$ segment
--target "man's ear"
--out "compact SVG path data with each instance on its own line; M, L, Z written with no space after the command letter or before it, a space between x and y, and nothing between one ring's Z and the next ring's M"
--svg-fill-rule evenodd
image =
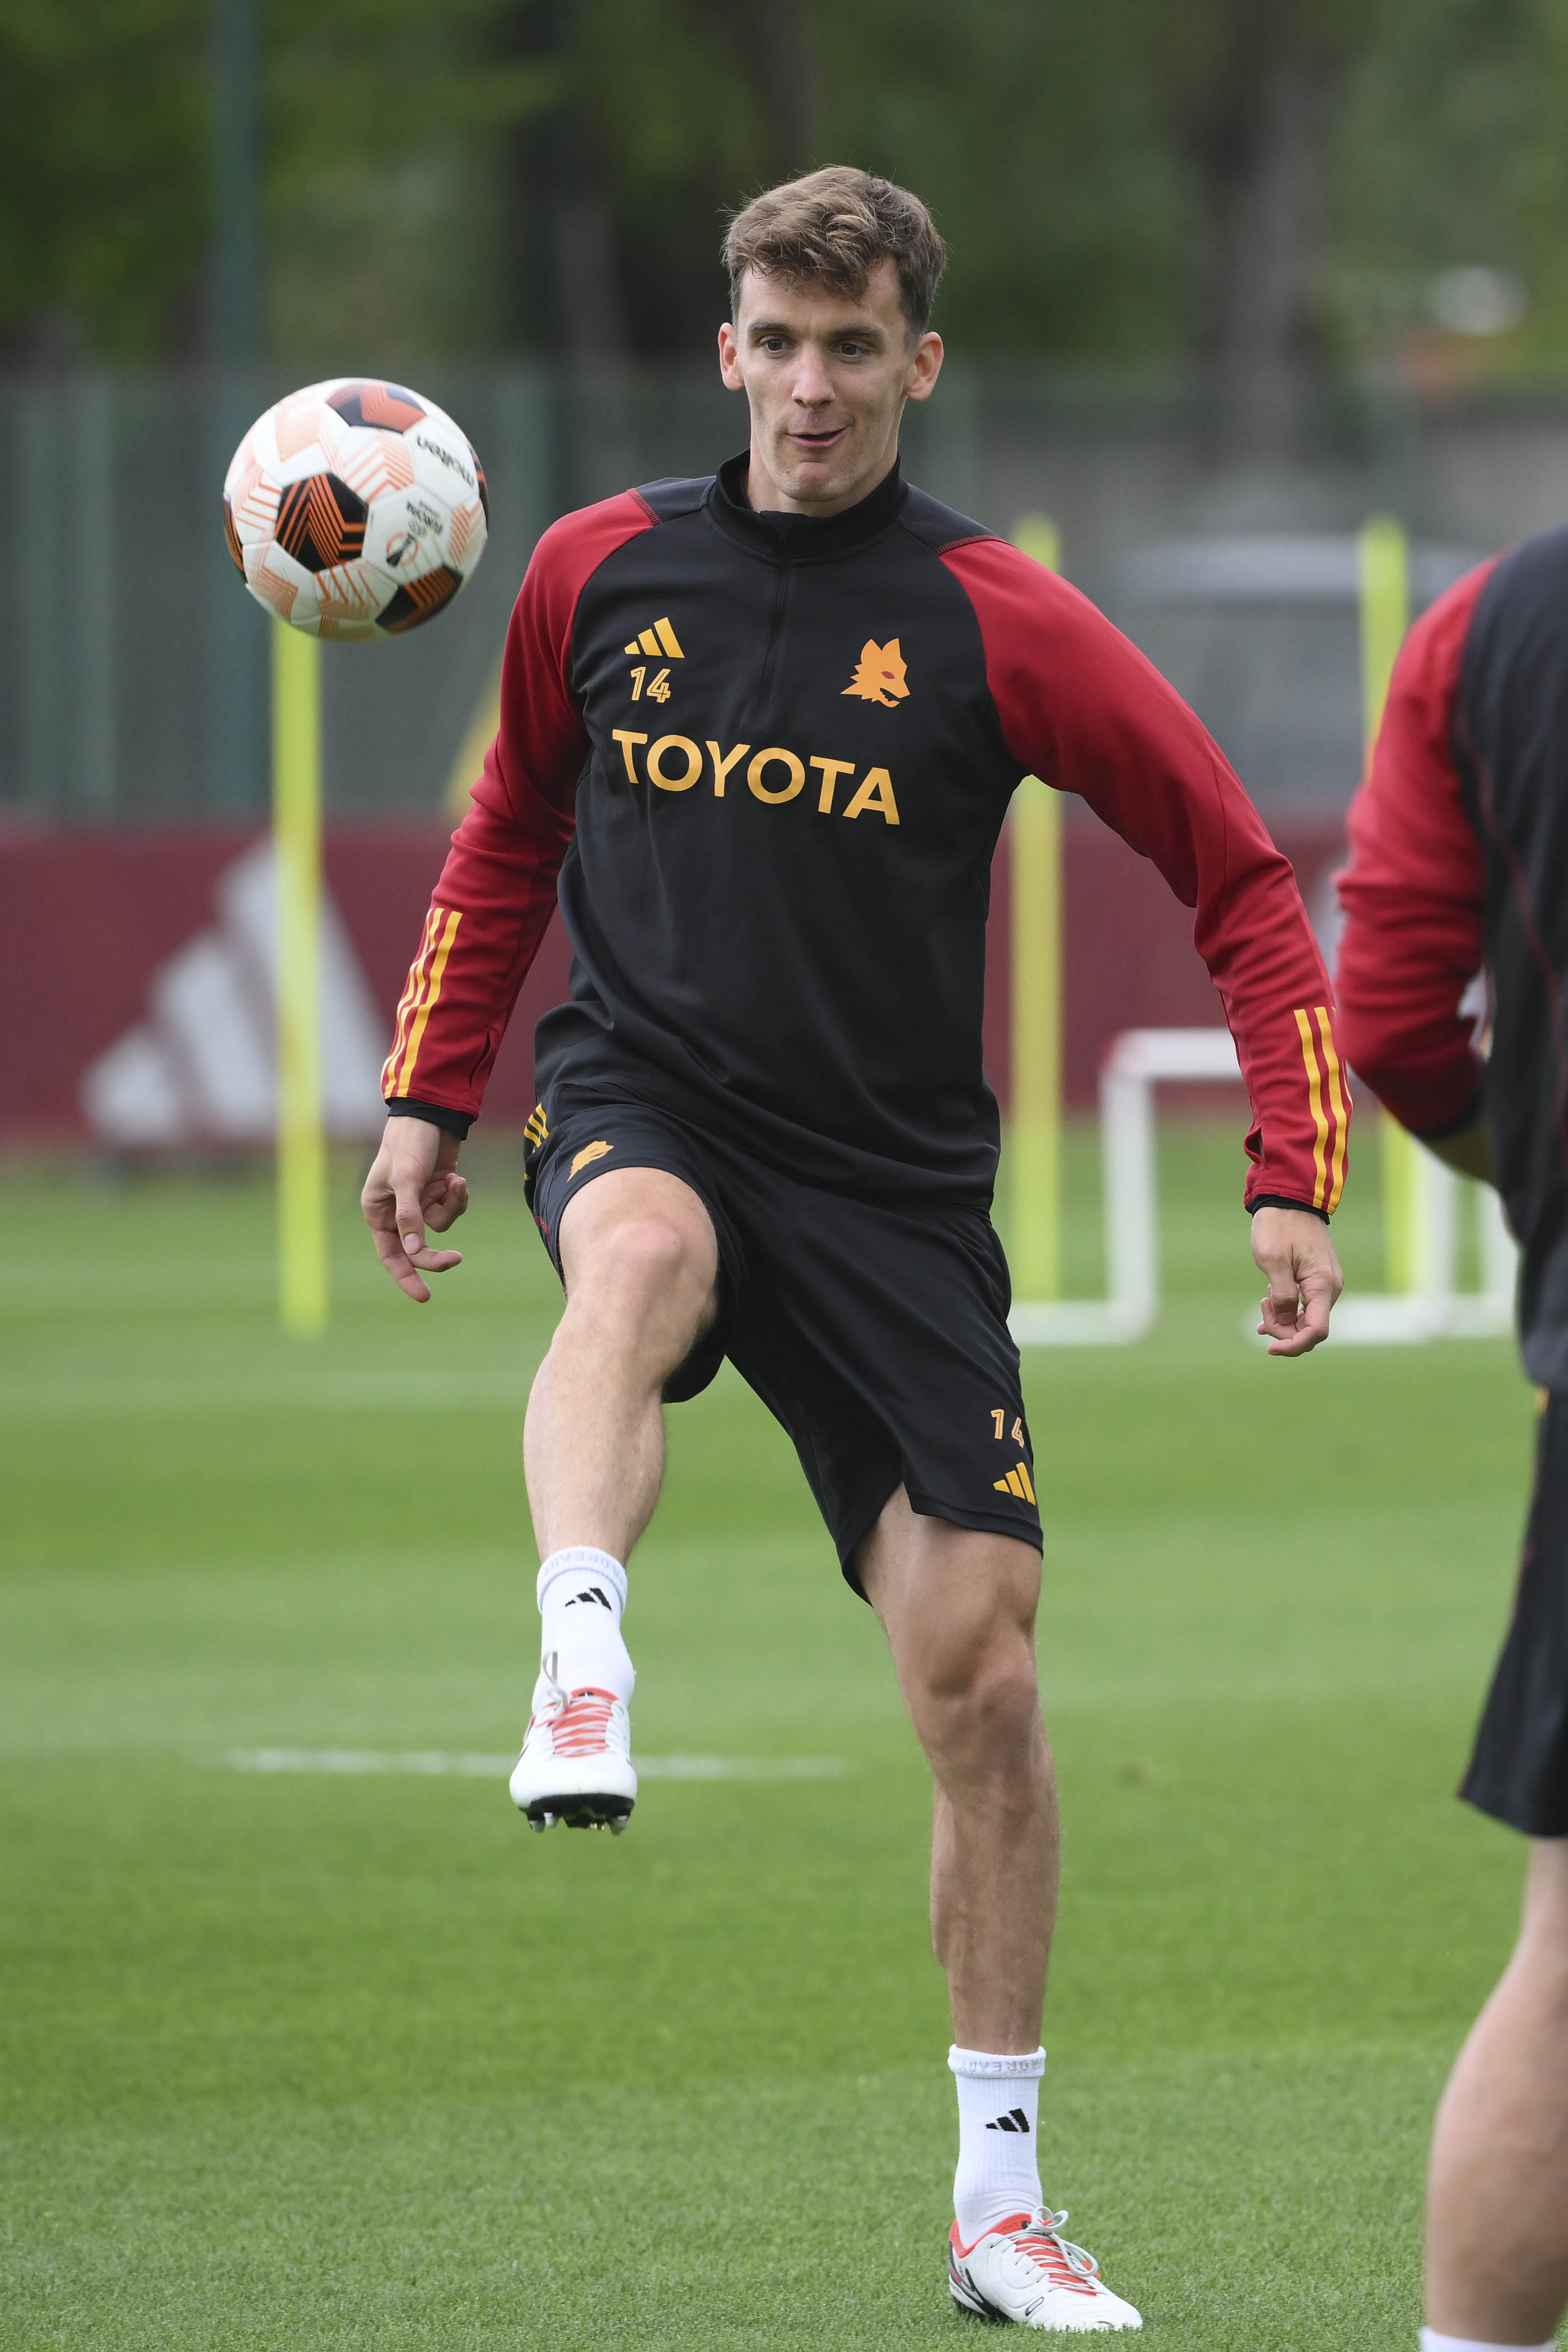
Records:
M931 331L927 331L919 339L910 356L910 363L906 398L915 401L925 401L933 392L943 361L944 352L941 337Z

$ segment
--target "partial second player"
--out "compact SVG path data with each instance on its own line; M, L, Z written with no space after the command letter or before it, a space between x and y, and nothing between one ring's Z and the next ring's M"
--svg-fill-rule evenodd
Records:
M1085 598L1000 538L904 481L898 457L903 409L937 394L943 346L929 322L946 253L925 206L910 192L847 167L769 190L735 216L724 243L732 308L718 336L721 377L749 405L749 445L710 477L651 483L563 518L541 540L512 614L498 734L435 892L384 1076L389 1120L363 1200L386 1271L416 1301L459 1257L438 1243L468 1204L458 1160L521 982L557 903L574 953L570 1000L539 1023L524 1181L566 1305L527 1407L524 1467L541 1560L542 1664L511 1794L531 1822L624 1827L634 1807L626 1567L656 1505L664 1466L664 1407L699 1394L727 1356L793 1438L850 1591L877 1611L934 1784L931 1917L951 2000L960 2132L947 2282L962 2309L1053 2332L1139 2328L1044 2195L1036 2158L1043 2005L1057 1896L1058 1816L1036 1675L1041 1482L1008 1320L1008 1270L990 1218L1001 1123L981 1062L984 939L992 858L1013 791L1026 773L1079 796L1158 868L1186 906L1235 1040L1250 1101L1243 1186L1270 1352L1300 1357L1324 1340L1342 1281L1328 1226L1344 1179L1349 1112L1327 977L1289 870L1219 751L1170 687ZM767 1640L767 1594L737 1561L735 1601ZM1281 1507L1313 1507L1302 1460L1279 1462Z

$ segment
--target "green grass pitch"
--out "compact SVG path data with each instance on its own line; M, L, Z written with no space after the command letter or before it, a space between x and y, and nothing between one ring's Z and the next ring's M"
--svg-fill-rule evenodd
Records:
M0 2346L98 2352L535 2347L937 2347L959 2340L942 2268L954 2131L942 1986L925 1939L926 1781L869 1613L847 1594L785 1444L733 1375L674 1415L667 1500L633 1572L637 1748L655 1756L837 1759L839 1778L648 1781L627 1837L528 1836L496 1780L240 1771L225 1759L256 1748L496 1753L516 1749L533 1669L532 1557L517 1466L518 1413L557 1302L507 1159L491 1148L462 1237L469 1260L421 1313L375 1273L340 1170L332 1329L316 1345L287 1343L272 1324L269 1202L261 1182L0 1183L12 1238L0 1360ZM1168 2352L1381 2352L1415 2342L1424 2138L1442 2073L1510 1942L1521 1850L1450 1796L1508 1602L1528 1468L1531 1400L1506 1344L1324 1353L1300 1366L1268 1363L1237 1334L1253 1298L1231 1122L1165 1130L1166 1318L1142 1348L1032 1356L1027 1379L1048 1540L1040 1651L1067 1809L1065 1904L1047 2015L1041 2147L1047 2188ZM1373 1151L1342 1242L1352 1275L1376 1283ZM1073 1265L1090 1276L1088 1215L1074 1222Z

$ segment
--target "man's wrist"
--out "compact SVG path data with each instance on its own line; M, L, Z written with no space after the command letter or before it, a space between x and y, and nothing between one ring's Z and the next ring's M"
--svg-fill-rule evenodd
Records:
M408 1097L395 1097L387 1100L384 1107L388 1117L419 1118L461 1139L466 1139L472 1124L472 1115L448 1108Z
M1265 1208L1303 1212L1316 1217L1327 1226L1331 1222L1328 1213L1310 1202L1284 1196L1268 1194L1257 1196L1245 1204L1249 1216Z

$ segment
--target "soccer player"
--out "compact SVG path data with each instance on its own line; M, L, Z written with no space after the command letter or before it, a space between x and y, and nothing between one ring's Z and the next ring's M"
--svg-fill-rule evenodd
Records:
M1522 1360L1541 1391L1535 1483L1516 1604L1460 1794L1531 1840L1517 1948L1458 2061L1437 2114L1428 2179L1426 2352L1495 2352L1501 2347L1547 2347L1568 2300L1568 1037L1563 1013L1568 956L1568 531L1558 530L1467 574L1415 625L1398 658L1366 782L1350 811L1352 861L1340 886L1347 919L1338 959L1344 1045L1357 1071L1397 1118L1458 1171L1496 1184L1523 1255L1519 1311ZM1460 1001L1483 964L1489 979L1490 1052L1480 1058Z
M949 2284L963 2307L1059 2332L1140 2326L1044 2200L1035 2156L1042 2005L1058 1864L1056 1802L1033 1657L1041 1532L1005 1261L989 1221L999 1117L980 1063L984 932L991 860L1011 793L1026 772L1079 794L1161 869L1186 905L1235 1034L1252 1103L1246 1192L1272 1350L1294 1357L1322 1340L1341 1280L1327 1226L1343 1176L1348 1106L1331 1033L1328 983L1289 868L1205 730L1148 664L1069 585L900 478L900 415L935 390L943 348L927 324L945 252L922 204L889 183L836 167L757 197L727 234L733 311L718 336L722 380L749 400L750 447L708 478L656 482L563 518L539 542L510 625L498 735L437 887L384 1073L389 1120L363 1200L386 1270L416 1300L458 1254L428 1244L466 1205L456 1160L522 977L557 901L575 954L569 1003L540 1022L525 1176L532 1213L566 1289L564 1312L528 1404L524 1467L542 1563L542 1665L511 1795L533 1824L626 1823L637 1787L629 1755L626 1563L656 1504L665 1456L661 1403L695 1396L727 1355L792 1436L851 1589L876 1609L935 1782L931 1918L952 2002L961 2135Z

